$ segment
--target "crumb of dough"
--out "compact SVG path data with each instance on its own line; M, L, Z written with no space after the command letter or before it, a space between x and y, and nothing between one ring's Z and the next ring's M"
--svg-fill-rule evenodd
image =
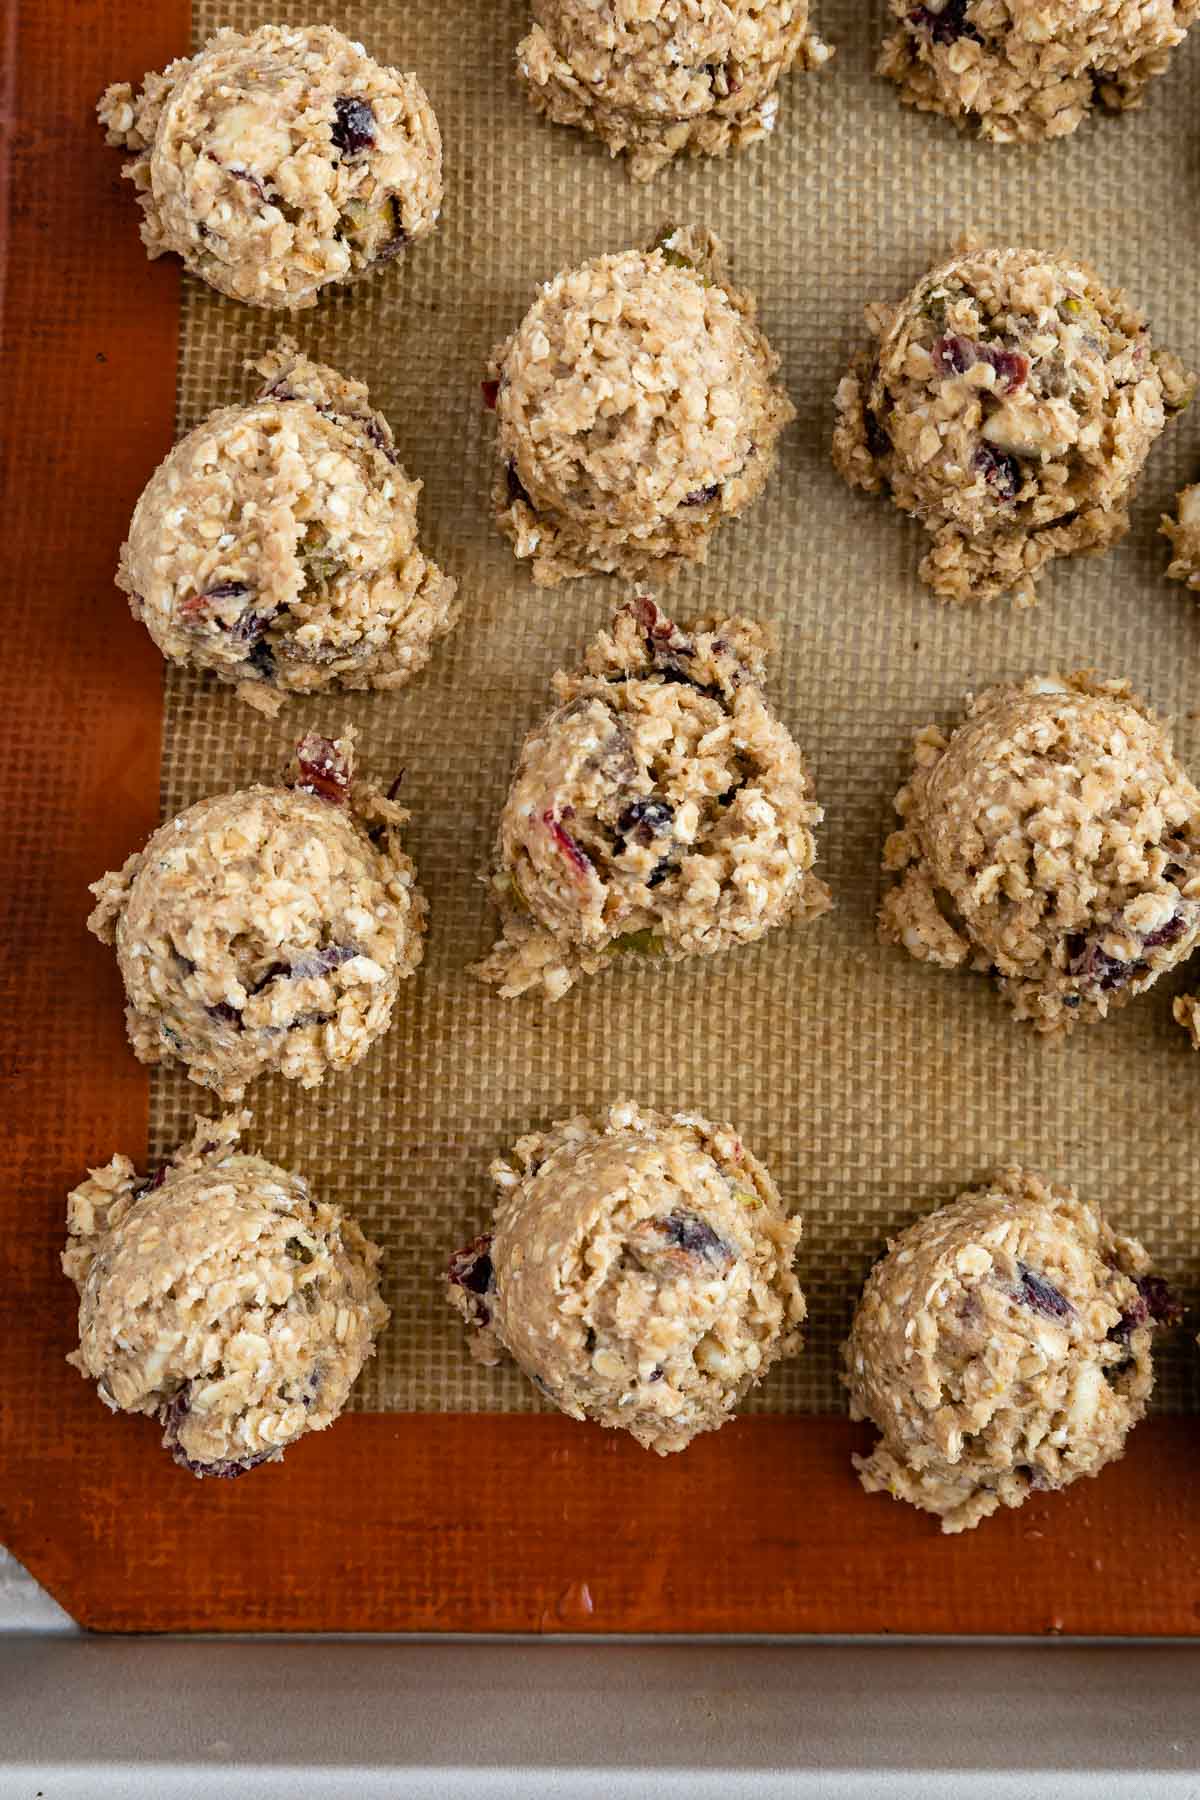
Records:
M920 281L899 304L876 303L866 309L872 345L855 358L837 390L833 461L848 484L889 498L920 521L933 541L920 567L921 578L942 600L975 603L1009 592L1018 606L1033 604L1036 579L1054 557L1104 553L1129 530L1128 505L1149 451L1166 424L1192 397L1196 378L1169 352L1153 348L1143 316L1085 265L1058 253L967 246Z
M932 724L915 735L912 773L896 797L901 826L886 842L883 869L897 878L880 907L880 938L945 969L969 968L991 974L1017 1017L1046 1033L1066 1033L1081 1019L1094 1023L1147 988L1191 953L1200 935L1200 794L1178 762L1164 724L1121 682L1077 676L1033 678L1021 685L992 687L968 704L964 721L948 734Z
M906 104L947 117L959 127L998 143L1038 142L1072 133L1096 105L1112 113L1141 105L1148 82L1166 70L1172 53L1200 12L1197 0L1103 0L1102 4L1081 5L1078 0L929 0L914 6L911 0L888 0L898 26L883 43L877 71L895 82Z
M549 1400L569 1416L627 1430L639 1443L663 1455L684 1449L697 1433L718 1428L778 1359L799 1353L806 1304L792 1266L802 1224L786 1213L775 1183L733 1129L685 1112L670 1116L623 1101L598 1118L576 1117L522 1138L491 1170L499 1193L492 1228L450 1260L446 1294L471 1329L471 1349L480 1361L495 1364L506 1351Z
M1176 1022L1189 1033L1192 1048L1200 1050L1200 995L1185 994L1176 997L1173 1003L1173 1016Z
M681 629L644 597L621 607L587 651L581 668L554 676L555 710L526 738L502 813L490 888L501 919L502 938L475 972L509 998L537 988L557 1000L584 974L593 974L621 959L651 968L662 961L711 954L755 941L778 924L816 919L832 905L827 887L815 875L815 828L823 819L799 748L762 693L770 636L747 617L707 618Z
M150 258L176 252L191 272L235 300L262 307L292 309L311 306L327 284L350 281L381 267L436 226L443 196L440 128L417 77L382 67L333 26L291 27L267 24L248 35L221 29L198 54L146 75L139 94L127 82L110 85L97 107L109 143L131 152L123 174L134 183L143 212L142 237Z
M423 668L458 618L457 584L422 553L417 536L417 499L422 487L399 467L390 425L371 405L366 386L310 361L288 339L250 365L264 383L254 402L217 410L178 442L156 470L135 508L116 579L167 660L210 671L261 710L273 715L288 694L310 694L330 687L394 690Z
M1152 1339L1156 1325L1175 1321L1180 1311L1138 1240L1115 1234L1097 1209L1029 1171L1009 1167L902 1231L870 1273L843 1354L852 1417L873 1422L881 1436L871 1455L852 1459L867 1493L884 1492L938 1516L947 1534L970 1529L1002 1506L1019 1507L1032 1492L1056 1491L1120 1458L1128 1432L1142 1418L1153 1386Z
M68 1196L68 1240L61 1264L79 1292L79 1348L68 1358L113 1411L156 1416L174 1461L198 1477L234 1478L265 1462L279 1461L285 1449L308 1432L326 1429L338 1417L389 1313L377 1290L381 1252L339 1207L314 1198L303 1178L237 1146L251 1114L237 1113L218 1120L197 1119L192 1137L151 1177L141 1177L125 1155L96 1170Z
M1184 582L1189 588L1200 591L1200 482L1183 489L1177 497L1177 515L1175 519L1164 516L1161 527L1163 533L1172 542L1173 554L1167 572L1170 578Z
M613 157L622 156L633 179L648 181L679 154L719 156L762 140L774 130L779 113L779 80L791 70L812 71L822 68L834 53L810 28L808 0L616 0L599 7L593 0L533 0L534 25L517 47L517 75L532 106L553 122L582 129L597 136Z
M272 1070L311 1089L332 1072L355 1066L387 1028L399 985L421 963L427 906L399 833L410 815L370 782L353 780L353 732L331 742L312 733L301 741L289 785L261 786L200 801L157 829L144 848L91 886L97 904L87 924L99 939L114 946L127 997L126 1020L131 1046L143 1063L181 1064L191 1079L227 1100L239 1100L248 1082Z
M604 256L547 281L515 333L492 353L485 388L497 416L495 515L517 558L529 562L535 583L545 586L596 572L634 579L669 580L688 564L706 560L711 535L722 521L738 516L760 495L776 464L778 435L796 414L776 376L779 360L755 322L755 302L728 282L719 241L705 231L667 227L651 248Z

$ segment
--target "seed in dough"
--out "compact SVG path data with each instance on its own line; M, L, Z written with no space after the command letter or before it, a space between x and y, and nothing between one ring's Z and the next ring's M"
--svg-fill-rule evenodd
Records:
M822 820L800 749L767 705L762 688L770 639L766 629L747 617L705 618L682 630L644 597L621 607L586 652L582 667L553 677L556 708L526 739L501 815L491 887L503 936L475 972L510 998L540 986L546 998L559 999L582 974L595 974L620 956L643 965L718 952L757 940L777 924L812 921L830 907L829 889L811 872L817 856L814 829Z
M937 113L995 143L1035 142L1072 133L1096 104L1113 112L1140 106L1148 82L1162 72L1200 10L1194 0L1108 0L1102 5L1081 5L1078 0L931 0L915 6L911 0L888 0L899 26L883 45L877 70L898 84L903 101L921 110Z
M1058 1490L1120 1458L1128 1432L1142 1417L1153 1386L1152 1339L1156 1324L1173 1322L1179 1311L1163 1280L1148 1273L1150 1259L1137 1239L1115 1235L1098 1210L1027 1170L1008 1168L902 1231L870 1273L844 1351L851 1417L873 1422L881 1437L871 1456L853 1458L867 1492L884 1492L939 1516L944 1533L968 1530L1002 1506L1019 1507L1032 1491Z
M1017 605L1033 604L1035 579L1050 558L1105 552L1129 530L1128 505L1150 448L1165 425L1192 397L1196 380L1170 352L1153 349L1143 317L1085 265L1040 250L967 247L927 276L898 305L873 304L865 315L875 344L857 356L837 389L833 461L847 483L890 498L920 521L934 541L920 566L921 579L942 599L975 603L1010 591Z
M443 193L441 137L429 99L415 76L382 67L334 27L264 25L249 35L223 28L198 54L146 75L139 95L125 82L108 87L97 108L108 142L132 152L123 172L135 184L143 211L142 237L150 257L176 252L190 271L233 299L268 308L307 308L327 284L352 280L388 262L437 224Z
M1017 1016L1043 1032L1067 1032L1080 1018L1093 1022L1147 988L1191 953L1200 934L1200 794L1176 759L1166 728L1123 681L1100 681L1083 674L994 687L968 703L965 720L948 735L932 724L915 735L912 774L895 801L903 826L887 840L883 868L897 877L880 911L880 938L945 969L969 968L991 974Z
M340 1208L312 1197L303 1178L237 1146L251 1115L243 1112L218 1120L197 1119L192 1140L151 1178L140 1178L128 1157L117 1155L70 1194L64 1270L79 1290L79 1349L67 1359L91 1380L112 1411L153 1415L163 1427L163 1444L177 1463L199 1477L235 1478L261 1463L279 1461L285 1449L308 1432L325 1429L338 1417L389 1313L379 1296L377 1270L382 1253Z
M1200 591L1200 482L1182 490L1177 497L1177 518L1163 517L1162 531L1172 542L1173 556L1167 572L1169 577L1185 582L1189 588Z
M669 228L651 248L601 257L546 283L515 333L493 352L483 392L497 415L497 473L492 499L500 528L541 586L596 572L666 581L688 563L706 561L710 536L722 520L738 515L759 496L775 466L777 438L795 413L784 389L773 380L780 361L756 325L754 300L728 283L719 242L707 232Z
M642 1445L664 1455L685 1448L696 1434L723 1426L736 1405L778 1359L799 1353L806 1302L791 1266L802 1225L787 1215L773 1179L729 1125L714 1126L696 1114L667 1115L624 1102L595 1119L580 1116L519 1139L511 1155L492 1165L499 1196L491 1229L451 1259L447 1295L472 1329L471 1351L482 1363L496 1364L505 1350L551 1402L571 1417L625 1429Z
M532 105L555 123L582 128L596 135L614 157L624 154L633 179L647 181L680 153L717 156L761 140L775 128L779 105L778 82L791 69L820 69L833 53L809 27L809 0L600 0L533 0L534 25L517 49L518 75Z
M415 512L421 485L399 468L390 426L371 406L366 386L310 361L286 340L251 366L265 381L253 404L221 408L179 441L153 475L135 509L116 580L167 659L202 668L235 685L241 698L273 715L289 693L309 694L328 687L390 689L399 687L429 662L433 647L458 621L457 584L421 553Z
M192 1080L228 1100L239 1100L248 1082L270 1071L315 1088L329 1072L353 1067L388 1027L399 983L421 963L427 905L399 836L408 813L368 782L353 781L352 733L332 742L311 734L301 741L288 786L259 786L201 801L156 830L143 849L91 886L97 902L88 926L103 942L114 945L127 996L126 1023L133 1050L143 1063L180 1063Z

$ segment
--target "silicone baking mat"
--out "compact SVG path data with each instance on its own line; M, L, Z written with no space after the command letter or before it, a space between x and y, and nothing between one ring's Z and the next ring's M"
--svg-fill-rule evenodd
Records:
M1200 462L1200 410L1155 447L1129 539L1110 559L1054 569L1034 613L942 611L915 581L920 534L899 515L842 489L826 461L832 395L869 297L899 294L961 230L1075 246L1147 305L1159 340L1200 358L1198 45L1188 45L1141 115L1096 123L1046 151L995 151L904 111L870 72L883 9L830 0L818 21L838 53L825 75L788 81L776 137L730 165L682 165L641 191L595 145L537 121L511 79L523 9L511 0L330 7L381 58L421 72L446 131L448 196L440 232L392 268L295 322L305 346L369 380L424 491L424 533L464 586L464 623L408 693L295 709L271 725L219 690L170 676L111 584L117 549L138 493L178 427L248 390L238 365L280 329L143 257L132 194L91 115L104 83L160 67L221 24L268 15L166 0L0 0L0 296L5 412L0 448L9 590L0 708L3 1059L0 1536L81 1621L99 1629L769 1632L1200 1632L1200 1498L1194 1365L1185 1335L1160 1358L1162 1415L1139 1427L1126 1457L1103 1475L948 1541L929 1518L859 1491L848 1458L870 1435L843 1417L833 1355L865 1267L888 1231L1014 1155L1066 1177L1138 1231L1191 1298L1200 1261L1192 1181L1198 1064L1171 1019L1167 986L1056 1051L1017 1031L984 981L935 975L874 944L879 849L911 729L998 677L1086 664L1128 674L1179 723L1182 752L1200 766L1200 731L1187 715L1200 615L1164 578L1158 512ZM680 617L724 602L775 617L782 629L773 696L810 756L827 811L820 858L838 910L816 926L690 970L614 970L550 1008L500 1001L464 973L492 934L479 870L520 738L545 707L547 675L573 658L621 594L599 581L538 594L487 523L489 421L479 405L481 361L549 273L688 217L720 231L761 308L800 414L767 497L669 597ZM244 1482L191 1482L162 1454L153 1420L113 1420L67 1363L75 1311L59 1267L65 1194L87 1164L171 1148L202 1095L136 1064L125 1042L113 956L86 934L87 883L142 842L158 818L206 792L272 774L303 726L358 722L367 764L388 775L403 766L413 850L434 907L428 961L401 995L393 1030L357 1071L310 1097L263 1082L252 1093L258 1140L354 1209L385 1246L393 1320L347 1418ZM528 1125L623 1095L736 1119L807 1220L801 1266L813 1313L809 1349L765 1386L742 1420L669 1459L543 1411L511 1373L476 1370L438 1290L444 1257L487 1216L487 1161Z
M806 1220L800 1266L811 1309L807 1350L747 1401L749 1409L830 1410L840 1406L836 1358L854 1294L886 1234L1002 1160L1019 1159L1072 1181L1145 1239L1165 1271L1188 1291L1200 1270L1190 1134L1167 1128L1185 1094L1200 1092L1200 1062L1170 1018L1170 985L1060 1048L1019 1031L984 980L940 975L874 943L880 849L912 728L956 710L965 690L1024 673L1089 666L1128 676L1180 722L1180 749L1200 763L1200 733L1187 715L1200 648L1200 610L1163 575L1169 546L1154 533L1160 510L1200 460L1200 406L1155 447L1129 541L1108 559L1053 567L1036 610L943 608L915 579L924 534L887 505L850 494L829 466L832 397L870 298L897 296L969 226L999 241L1072 246L1147 308L1156 339L1200 360L1200 217L1195 186L1197 44L1189 48L1140 114L1092 123L1067 142L1027 153L960 141L947 124L907 112L869 70L883 9L823 0L817 22L838 53L822 75L787 80L775 136L739 159L683 163L641 188L592 141L536 120L513 83L513 49L529 16L523 0L449 0L448 5L338 5L330 16L384 62L420 73L444 129L447 188L441 228L391 270L324 301L292 326L308 353L365 379L395 428L403 464L423 480L422 533L463 587L464 620L425 674L401 693L290 706L265 722L211 682L174 672L168 683L163 744L163 812L274 772L304 725L357 725L363 761L388 779L403 768L411 847L432 906L429 956L401 994L392 1031L359 1068L312 1095L275 1080L250 1093L261 1142L357 1213L386 1250L385 1289L396 1316L353 1401L361 1409L534 1409L546 1404L513 1369L480 1369L438 1281L448 1253L479 1230L490 1207L488 1161L528 1126L623 1096L734 1120ZM549 673L574 659L624 591L604 578L537 591L488 518L492 426L479 387L486 351L516 325L539 281L590 256L647 240L665 219L698 221L718 231L759 306L799 414L763 503L717 536L707 568L676 580L663 602L681 617L723 605L774 618L781 632L770 692L810 758L826 815L819 855L837 910L812 928L779 932L750 950L667 972L625 966L581 984L560 1004L501 1000L465 973L493 936L480 880L520 737L546 708ZM282 326L188 280L180 345L179 427L249 392L243 366ZM270 7L199 0L191 35L312 16L303 0ZM155 1149L178 1142L198 1095L183 1078L160 1076L152 1086ZM1184 1343L1161 1358L1160 1405L1193 1405L1200 1361Z

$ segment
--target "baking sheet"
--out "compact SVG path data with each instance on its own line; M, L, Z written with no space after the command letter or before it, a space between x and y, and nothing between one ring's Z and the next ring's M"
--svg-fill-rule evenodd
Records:
M441 1266L489 1213L488 1160L526 1127L623 1096L734 1120L806 1220L799 1265L810 1305L809 1348L746 1402L750 1411L838 1410L837 1351L858 1286L885 1235L1001 1161L1019 1159L1077 1185L1145 1239L1162 1269L1194 1301L1199 1264L1192 1134L1200 1066L1169 1014L1177 979L1060 1048L1018 1030L986 981L929 971L874 943L879 854L912 729L955 712L965 690L1030 672L1089 666L1128 676L1176 721L1183 758L1200 767L1200 720L1191 719L1200 611L1167 581L1158 514L1200 464L1200 406L1156 445L1140 489L1131 537L1108 559L1052 567L1034 611L943 609L915 579L924 535L892 508L844 489L827 462L834 387L861 335L862 302L899 294L968 227L999 240L1069 245L1146 306L1156 340L1200 361L1200 43L1187 45L1140 114L1089 123L1072 139L1034 150L964 143L945 122L909 113L871 72L883 8L825 0L815 21L838 53L823 75L788 78L775 137L732 162L681 164L639 189L595 142L535 119L512 79L512 52L528 18L519 0L442 0L436 5L330 5L326 15L385 62L419 73L446 138L446 201L440 230L392 267L287 324L308 352L369 381L409 472L423 479L422 524L429 550L461 580L465 618L425 674L400 694L293 703L272 723L186 672L168 677L162 771L164 817L207 793L272 776L304 727L358 726L363 763L387 778L403 767L411 847L433 910L424 969L401 993L391 1031L357 1069L310 1095L274 1079L251 1090L257 1141L351 1209L385 1248L385 1293L396 1315L354 1395L364 1410L539 1410L542 1400L510 1369L479 1369L440 1293ZM589 256L643 241L665 220L699 220L725 238L739 279L754 291L800 417L783 440L780 471L758 507L716 538L709 564L666 591L680 619L725 603L777 619L782 641L770 691L809 757L826 811L818 864L838 903L826 920L694 968L619 971L583 982L557 1006L499 999L465 974L494 936L481 870L519 741L545 708L549 673L572 661L624 592L609 580L536 591L489 521L490 417L479 404L482 360L528 305L535 282ZM179 427L250 391L240 365L286 327L186 280L179 364ZM178 1075L154 1075L151 1149L161 1155L212 1102ZM197 46L221 24L305 23L309 6L200 3L192 21ZM1196 1355L1182 1336L1159 1357L1159 1407L1194 1411L1200 1398Z

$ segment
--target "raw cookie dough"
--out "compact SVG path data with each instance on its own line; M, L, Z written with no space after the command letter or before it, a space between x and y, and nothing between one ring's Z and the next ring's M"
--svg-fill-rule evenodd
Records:
M518 74L533 107L556 123L583 128L599 137L613 156L624 153L633 179L648 180L680 152L717 156L757 141L773 130L779 107L777 83L792 67L813 71L829 61L831 50L808 28L809 0L533 0L534 26L517 48Z
M728 284L718 240L707 232L669 230L653 248L603 256L546 283L516 332L493 352L484 391L497 416L497 474L492 497L498 521L519 559L530 561L535 582L547 586L592 572L669 580L687 563L706 560L710 536L723 519L739 515L761 493L776 463L776 441L795 410L774 376L780 362L756 324L754 300Z
M132 1047L141 1062L183 1064L190 1079L236 1101L253 1078L273 1070L311 1089L331 1071L352 1067L387 1028L399 984L421 962L427 906L412 863L401 848L399 828L410 815L370 783L353 781L352 733L332 743L311 734L300 742L292 785L251 789L203 800L158 828L144 848L92 886L98 902L88 922L95 936L115 946L127 996L126 1023Z
M447 1294L472 1329L471 1350L483 1363L497 1363L505 1350L556 1406L574 1418L627 1429L640 1444L663 1454L684 1449L696 1434L723 1426L740 1399L779 1358L799 1353L806 1304L791 1266L802 1224L787 1215L772 1178L729 1125L715 1126L693 1113L668 1116L625 1102L595 1120L580 1116L519 1140L510 1158L497 1160L491 1172L500 1191L492 1231L458 1253L450 1263Z
M1200 591L1200 482L1182 490L1177 497L1177 518L1173 520L1165 516L1162 522L1163 533L1170 539L1173 547L1173 557L1167 572L1169 577L1185 582L1189 588Z
M422 554L417 537L416 505L421 486L398 466L390 426L370 404L366 386L307 359L288 340L250 366L265 379L254 404L221 408L179 441L153 475L135 510L116 579L166 658L210 670L266 713L275 713L287 693L309 693L328 687L393 689L427 664L434 645L457 621L456 584Z
M754 941L787 920L809 921L830 908L829 891L812 872L816 856L814 828L822 819L800 751L784 725L771 712L761 691L770 639L764 628L745 616L703 619L682 631L644 597L622 607L586 652L583 667L552 680L558 706L525 742L501 816L491 887L504 934L476 972L510 998L538 985L550 999L560 998L581 974L598 972L622 952L644 962L709 954Z
M933 0L914 6L911 0L889 0L899 26L882 47L878 71L896 82L905 103L939 114L996 142L1032 142L1072 133L1096 103L1115 112L1140 105L1146 83L1166 69L1171 52L1197 17L1197 0L1103 0L1084 5L1078 0Z
M1128 531L1128 502L1152 444L1171 415L1190 400L1196 381L1170 353L1153 349L1142 316L1085 265L1036 250L967 247L923 279L899 304L868 306L867 325L877 344L857 356L838 389L833 461L847 483L890 498L920 520L934 541L920 568L921 578L943 599L974 603L1011 590L1017 604L1032 604L1037 573L1053 557L1106 551Z
M1142 1418L1153 1384L1151 1346L1155 1325L1178 1316L1165 1282L1148 1274L1149 1259L1139 1241L1114 1234L1098 1210L1026 1170L1008 1168L902 1231L869 1275L844 1352L852 1418L870 1420L881 1434L873 1454L853 1459L867 1492L885 1491L939 1517L947 1534L970 1529L1003 1505L1019 1507L1031 1491L1060 1489L1120 1458L1128 1431Z
M1146 988L1190 954L1200 933L1200 793L1180 766L1164 726L1123 683L1077 675L991 688L968 704L965 721L948 735L932 724L915 737L913 773L895 801L903 826L886 841L884 868L900 877L882 902L880 926L882 941L902 945L917 960L990 972L1018 1017L1044 1032L1067 1032L1080 1017L1093 1022Z
M1177 997L1173 1003L1173 1014L1175 1021L1189 1032L1193 1049L1200 1050L1200 996L1184 994Z
M312 1198L303 1178L237 1146L250 1114L197 1121L193 1137L153 1178L140 1178L129 1158L118 1155L70 1194L64 1270L79 1290L79 1349L67 1359L91 1380L111 1410L156 1416L176 1462L197 1476L235 1477L263 1462L278 1461L287 1445L334 1422L390 1313L379 1297L377 1273L381 1252L338 1207Z
M247 36L224 28L196 55L145 75L140 95L126 82L109 86L97 108L108 142L133 153L123 173L135 183L144 213L142 236L150 257L177 252L189 270L234 299L269 308L310 307L324 285L351 280L389 261L437 224L442 198L441 134L427 96L415 76L382 67L333 26L288 27L267 24Z

